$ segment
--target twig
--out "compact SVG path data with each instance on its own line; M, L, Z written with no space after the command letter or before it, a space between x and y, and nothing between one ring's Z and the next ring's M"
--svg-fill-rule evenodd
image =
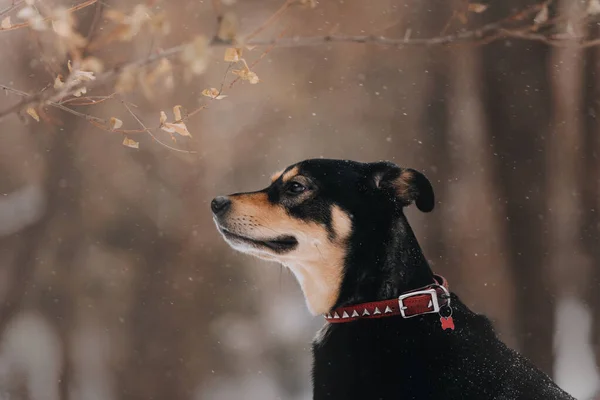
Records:
M93 4L99 0L87 0L66 10L69 12L74 12L80 10ZM13 25L8 28L0 28L0 32L12 31L18 29L27 27L30 25L28 21L23 23ZM44 22L52 19L52 16L47 17L43 18ZM9 11L11 11L14 6L10 6L12 7Z
M4 16L4 15L9 13L24 3L24 0L20 0L18 1L13 1L11 5L4 9L0 11L0 17Z
M253 68L259 62L271 51L275 48L275 45L271 45L253 62L250 64L249 68ZM241 78L242 77L238 76L231 82L228 88L229 89L231 89ZM281 38L285 34L286 30L284 30L280 33L279 38ZM220 91L221 92L222 90L222 85Z
M61 101L59 104L71 104L75 106L79 106L96 105L113 98L117 93L113 93L107 96L93 96L79 97L75 97ZM97 98L99 100L93 100Z
M600 44L600 38L582 42L580 38L549 38L539 34L507 29L506 24L525 20L541 9L545 4L537 4L499 21L482 26L478 29L465 31L447 35L427 38L412 38L408 36L401 38L394 38L372 35L329 35L306 37L302 36L265 39L253 39L267 26L280 17L294 1L287 0L282 7L263 24L241 42L248 46L271 46L270 50L275 47L293 47L327 45L336 43L367 44L401 48L412 46L439 46L455 44L466 42L483 42L487 43L504 38L511 37L526 40L535 40L554 46L562 46L566 44L575 44L582 47L590 47ZM69 85L65 84L60 90L52 89L32 95L9 107L0 111L0 119L33 103L55 102L60 101L62 97L69 95L84 86L89 91L96 87L113 81L126 68L139 68L154 63L163 58L170 58L179 54L186 48L187 44L180 44L150 56L114 67L97 76L96 81L80 82ZM224 41L214 37L209 46L214 47L229 47L237 45L232 41ZM97 0L89 0L76 7L82 8L84 4L90 5ZM531 27L527 27L527 31L531 31Z
M154 140L161 145L171 150L178 152L190 154L195 154L196 152L195 151L191 151L179 149L172 147L158 139L152 132L137 116L131 109L127 104L127 103L123 101L122 103L128 111L133 117L152 138Z
M250 41L259 34L263 31L270 25L276 21L283 16L283 14L287 11L290 6L296 2L296 0L287 0L275 13L271 15L271 17L260 26L251 33L245 38L245 44L249 44L248 41Z
M92 21L88 30L87 37L86 36L87 44L89 44L90 43L93 36L95 32L96 27L102 16L102 10L104 6L103 2L98 2L96 5L93 16ZM85 47L84 50L86 50Z

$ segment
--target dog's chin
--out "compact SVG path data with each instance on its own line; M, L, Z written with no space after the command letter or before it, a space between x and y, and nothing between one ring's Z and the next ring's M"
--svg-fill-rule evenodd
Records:
M271 255L273 256L285 254L290 252L297 248L298 242L296 238L290 235L283 235L271 238L255 238L230 231L217 223L217 226L227 243L236 250L258 256L265 255Z

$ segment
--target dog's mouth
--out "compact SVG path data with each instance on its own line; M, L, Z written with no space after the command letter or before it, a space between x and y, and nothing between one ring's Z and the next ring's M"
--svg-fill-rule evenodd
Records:
M290 251L296 248L298 242L296 238L290 235L284 235L273 238L265 239L260 239L252 238L235 233L232 232L222 226L218 226L219 230L228 241L235 243L242 243L251 245L260 248L265 248L277 253L282 253Z

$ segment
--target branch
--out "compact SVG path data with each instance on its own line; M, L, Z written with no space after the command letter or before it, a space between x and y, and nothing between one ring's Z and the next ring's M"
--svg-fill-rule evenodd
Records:
M397 48L452 45L467 42L485 44L508 37L524 40L535 40L554 46L575 45L583 47L590 47L600 44L600 39L594 39L586 41L576 37L549 37L533 32L537 28L546 24L509 29L507 25L517 23L528 19L545 7L545 3L534 5L496 22L485 25L477 29L429 38L411 38L408 34L401 38L391 38L383 36L369 35L337 35L280 37L268 39L255 39L254 37L284 13L294 1L287 0L279 10L244 40L238 41L225 41L215 36L208 45L213 48L252 46L270 46L269 51L274 47L296 47L325 45L338 43L359 44L370 44ZM96 80L76 83L59 89L51 89L28 96L10 107L0 111L0 119L27 106L38 103L56 103L84 86L89 91L99 86L113 82L125 69L137 69L154 63L164 58L171 58L180 54L186 49L187 44L181 44L138 60L116 66L97 76ZM91 4L97 0L89 0L81 4Z
M66 10L69 12L74 12L80 10L89 6L97 2L99 0L87 0ZM0 28L0 32L11 31L27 27L31 24L28 21L23 23L13 25L8 28ZM0 12L0 16L1 16L11 11L21 5L24 1L17 1L12 5L5 9ZM46 17L42 20L47 21L52 19L52 17Z
M195 151L191 151L179 149L172 147L158 139L152 132L152 130L147 127L141 120L131 109L124 101L123 104L127 110L131 115L142 127L152 138L154 140L161 145L171 150L178 152L190 154L195 154Z

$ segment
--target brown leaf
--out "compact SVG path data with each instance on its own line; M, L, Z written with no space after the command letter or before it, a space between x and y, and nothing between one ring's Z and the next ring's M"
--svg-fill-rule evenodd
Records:
M209 59L209 40L204 36L197 36L191 43L187 44L181 54L181 59L183 63L187 68L187 71L196 75L202 74L207 68Z
M153 32L155 32L161 35L166 35L170 33L171 29L170 21L169 21L165 12L161 12L150 18L150 26Z
M182 120L182 116L181 111L182 107L181 105L177 105L173 107L173 112L175 120L176 121L180 121Z
M226 12L222 17L218 28L217 37L224 41L231 41L235 39L237 33L238 27L238 19L236 15L232 12Z
M139 142L137 142L125 136L122 144L128 147L136 149L139 149Z
M120 128L123 124L122 120L119 119L114 117L111 117L109 121L109 124L110 130L114 130L113 131Z
M488 9L489 5L478 3L469 3L468 6L468 11L476 13L482 13Z
M455 14L456 16L462 24L466 24L468 23L468 19L466 13L467 12L456 12Z
M549 15L548 8L545 4L535 17L533 22L537 25L547 22Z
M115 91L122 93L128 92L132 91L135 86L136 79L136 75L137 70L133 67L126 67L119 75L116 82L115 87Z
M103 62L99 59L96 57L91 56L84 58L81 62L81 70L89 71L93 74L94 73L98 74L102 72L104 68Z
M48 28L46 22L36 9L30 6L28 6L23 8L17 13L17 17L26 21L29 25L31 29L38 31L42 31Z
M173 123L165 122L161 127L161 129L169 133L177 133L182 136L192 137L186 126L185 123L181 122Z
M74 30L75 20L72 13L64 7L58 7L53 10L51 18L52 18L51 22L52 28L59 38L61 40L69 47L74 48L79 48L83 47L87 44L87 40L84 37Z
M595 15L600 14L600 0L590 0L588 4L587 10L587 14L591 15Z
M144 4L136 4L131 15L127 15L120 11L112 9L107 10L104 14L106 18L118 24L118 25L109 35L111 41L114 38L123 41L129 41L140 32L144 24L150 21L151 17L151 12Z
M54 82L54 86L53 84L54 89L58 89L64 86L64 81L61 79L63 79L62 75L59 74L55 79Z
M87 90L85 86L83 86L73 92L73 96L76 97L81 97L82 94L86 94L87 92Z
M312 9L317 7L318 2L315 0L299 0L300 5L307 7Z
M229 62L238 62L241 60L242 56L242 49L240 48L228 48L225 50L224 61Z
M38 122L40 121L40 118L38 114L34 108L30 107L26 109L26 113L28 114L34 119Z
M209 88L211 89L205 89L200 93L205 96L213 99L220 100L228 96L226 95L222 95L218 89L214 88Z
M8 16L1 20L0 27L2 29L10 29L12 26L11 22L11 18L12 17Z
M243 80L245 80L252 84L256 84L260 81L258 77L254 72L249 70L248 68L243 68L245 69L237 70L232 70L232 73L238 76Z

